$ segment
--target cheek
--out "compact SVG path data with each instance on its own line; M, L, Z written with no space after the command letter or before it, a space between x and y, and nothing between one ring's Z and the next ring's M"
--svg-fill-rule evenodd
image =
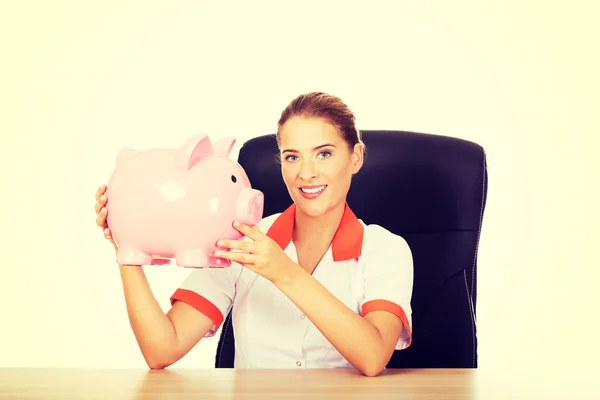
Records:
M343 180L347 179L348 176L352 174L350 165L344 162L340 162L333 165L331 165L327 168L323 170L323 174L332 179L336 179Z
M294 178L294 173L293 169L288 166L283 166L282 169L282 175L283 179L286 184L293 182Z

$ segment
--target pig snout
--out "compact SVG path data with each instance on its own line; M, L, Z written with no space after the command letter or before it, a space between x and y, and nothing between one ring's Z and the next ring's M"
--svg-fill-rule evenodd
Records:
M255 225L259 223L263 216L264 202L264 196L262 192L254 189L244 188L240 194L238 201L236 219L245 224L250 225Z

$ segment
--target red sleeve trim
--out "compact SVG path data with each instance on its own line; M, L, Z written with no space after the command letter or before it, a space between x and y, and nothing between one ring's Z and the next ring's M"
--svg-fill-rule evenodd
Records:
M401 306L397 304L387 300L382 300L378 299L369 301L363 304L362 309L362 313L363 317L369 313L373 311L386 311L391 313L399 317L408 333L409 339L408 345L412 344L412 332L405 313Z
M182 301L190 305L211 319L215 325L215 333L224 321L224 318L220 310L211 302L202 296L193 291L185 289L177 289L170 299L172 305L177 301Z

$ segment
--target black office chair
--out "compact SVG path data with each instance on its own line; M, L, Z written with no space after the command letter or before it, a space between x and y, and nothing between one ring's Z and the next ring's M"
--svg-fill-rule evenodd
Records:
M465 140L437 135L400 131L362 130L366 151L365 162L360 172L354 177L348 197L348 204L357 216L367 224L374 223L404 237L412 250L414 261L414 282L412 302L413 342L408 349L395 352L387 368L477 368L476 298L477 292L477 252L487 194L487 169L484 149L477 144ZM253 187L265 194L264 216L284 211L292 202L284 184L277 159L278 151L275 135L266 135L248 140L241 148L238 160L247 173ZM220 368L232 368L234 364L234 339L230 313L224 322L217 349L215 367Z

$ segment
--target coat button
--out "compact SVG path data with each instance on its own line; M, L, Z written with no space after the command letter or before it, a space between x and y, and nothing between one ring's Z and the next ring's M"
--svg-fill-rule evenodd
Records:
M297 366L301 366L303 364L299 361L297 361L296 364Z
M305 319L305 315L301 315L300 317L302 320Z

